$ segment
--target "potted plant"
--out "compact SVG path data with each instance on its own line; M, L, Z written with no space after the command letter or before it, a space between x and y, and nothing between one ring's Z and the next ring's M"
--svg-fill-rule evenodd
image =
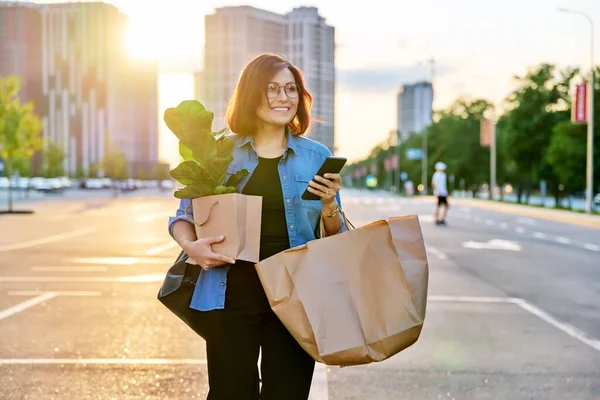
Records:
M170 171L170 175L184 186L180 189L176 190L174 196L180 199L192 199L191 206L186 207L186 215L189 221L195 225L197 237L225 236L225 240L212 246L214 251L233 258L253 262L259 262L259 251L262 205L262 198L258 196L249 196L238 193L236 185L249 173L244 169L228 174L228 168L233 160L234 141L225 133L225 129L218 132L212 132L213 113L206 110L202 104L195 100L188 100L180 103L177 107L167 109L164 114L164 120L167 126L179 138L179 150L183 160L177 167Z

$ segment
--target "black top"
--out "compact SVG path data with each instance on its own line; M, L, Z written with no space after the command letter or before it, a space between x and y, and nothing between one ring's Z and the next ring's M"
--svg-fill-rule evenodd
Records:
M249 179L242 192L243 194L250 195L262 196L261 238L260 239L260 261L275 254L290 248L285 211L284 201L278 169L278 165L282 157L274 158L263 158L259 157L258 165Z

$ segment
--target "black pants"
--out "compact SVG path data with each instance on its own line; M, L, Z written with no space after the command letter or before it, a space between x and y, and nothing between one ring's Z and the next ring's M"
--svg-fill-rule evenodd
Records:
M208 400L304 400L308 399L315 363L312 357L301 348L270 308L269 304L253 264L239 261L228 270L225 309L199 313L203 325L207 328L206 340L209 386ZM262 348L261 372L262 386L259 397L259 383L258 364L259 348Z

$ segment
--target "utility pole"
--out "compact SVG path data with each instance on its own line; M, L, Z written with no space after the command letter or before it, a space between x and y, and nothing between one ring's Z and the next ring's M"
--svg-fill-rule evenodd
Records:
M428 193L428 149L427 130L426 128L422 135L422 177L421 179L424 186L424 192L426 196ZM431 69L431 73L432 97L432 103L433 105L434 92L433 87L435 75L435 62L434 57L427 61L430 63Z

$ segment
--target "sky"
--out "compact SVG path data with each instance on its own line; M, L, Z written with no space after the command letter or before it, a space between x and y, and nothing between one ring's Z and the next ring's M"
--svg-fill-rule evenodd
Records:
M459 98L485 98L501 106L504 98L515 88L513 76L525 74L529 68L545 61L562 66L576 66L590 70L590 26L583 17L556 11L557 6L586 12L598 26L595 33L595 54L600 56L600 0L396 0L374 0L352 3L357 5L340 7L340 0L277 0L232 1L228 0L112 0L130 19L129 47L136 55L159 57L162 73L159 81L161 116L163 109L193 96L193 80L190 73L203 69L204 15L221 6L248 5L283 14L298 6L315 6L330 25L336 27L336 153L354 161L367 157L372 148L386 139L390 130L396 129L396 96L402 84L433 78L435 94L434 109L443 109ZM173 163L177 162L176 143L173 136L161 121L161 159ZM436 60L433 76L429 63L430 58Z

